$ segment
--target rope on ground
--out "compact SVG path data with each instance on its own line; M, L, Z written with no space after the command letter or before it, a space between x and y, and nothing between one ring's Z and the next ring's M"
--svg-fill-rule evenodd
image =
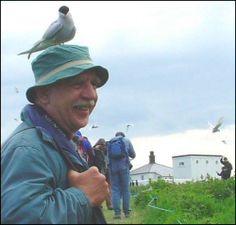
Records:
M148 204L149 207L155 208L160 210L169 212L173 212L175 210L171 210L158 207L156 206L154 206L151 204L154 200L155 204L157 200L157 197L153 197L155 198L152 198L150 202Z
M156 197L152 197L151 201L146 205L152 208L158 209L159 210L168 212L173 213L174 213L174 210L168 209L163 208L152 205L152 201L153 202L156 204L158 198ZM141 191L142 192L148 192L153 190L152 187L151 185L151 187L145 190ZM141 193L136 193L138 194L133 194L132 197L136 197L135 198ZM181 221L177 219L177 223L180 224L182 224Z

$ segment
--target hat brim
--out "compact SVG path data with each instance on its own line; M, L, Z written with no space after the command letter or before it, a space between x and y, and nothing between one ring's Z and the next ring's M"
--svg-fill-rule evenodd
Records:
M38 87L46 86L54 83L58 81L76 76L78 76L86 72L91 71L95 71L101 82L99 83L98 88L102 86L107 82L108 78L108 70L101 66L88 64L83 65L75 66L66 69L55 74L51 77L45 81L38 82L37 84L29 88L28 89L26 92L26 96L29 102L34 103L35 101L35 89Z

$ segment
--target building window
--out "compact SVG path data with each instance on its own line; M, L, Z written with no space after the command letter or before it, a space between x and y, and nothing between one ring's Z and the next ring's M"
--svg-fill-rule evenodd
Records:
M207 165L209 163L207 159L206 162Z
M144 175L142 175L141 178L141 180L144 180Z
M200 163L198 162L200 161L196 160L196 164Z
M218 161L216 161L216 164L218 164Z
M184 166L184 162L179 162L179 166L182 167Z

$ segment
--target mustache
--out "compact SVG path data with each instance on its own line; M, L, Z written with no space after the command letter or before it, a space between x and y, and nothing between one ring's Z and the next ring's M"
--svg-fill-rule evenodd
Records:
M94 107L96 103L94 100L81 100L77 102L72 106L76 107L80 107L78 108L85 107Z

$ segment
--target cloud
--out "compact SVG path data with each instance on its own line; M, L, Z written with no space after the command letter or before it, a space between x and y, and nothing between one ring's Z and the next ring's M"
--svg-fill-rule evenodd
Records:
M225 127L222 133L213 134L210 129L197 129L187 130L184 132L175 133L167 135L157 135L145 137L131 138L132 142L136 152L137 156L133 161L134 168L136 168L146 164L149 162L149 157L150 151L154 151L156 158L156 163L163 164L172 167L172 157L177 155L194 154L200 154L223 155L228 157L234 168L235 162L235 125L230 125ZM222 143L222 139L227 139L227 144Z
M188 2L140 1L134 2L128 1L120 2L90 1L86 2L68 1L44 2L2 2L1 4L2 30L2 74L1 78L2 120L2 141L7 137L17 124L14 120L27 102L25 95L26 89L34 84L34 79L31 67L31 61L40 53L34 53L29 61L26 56L17 56L18 53L31 47L33 43L40 39L49 24L57 18L58 14L57 10L62 5L68 5L77 27L77 32L75 38L67 44L76 44L89 46L91 56L95 63L105 66L110 71L110 78L106 85L98 90L99 96L98 104L91 116L89 126L81 130L94 142L101 137L109 140L118 130L125 131L127 123L133 123L134 127L130 128L129 134L132 139L144 137L149 142L148 137L158 137L158 141L164 135L172 139L174 133L181 134L180 139L189 135L182 135L186 131L198 129L202 130L207 129L207 121L216 121L220 116L224 116L226 126L235 123L235 2ZM92 123L99 123L99 129L88 129ZM14 91L16 86L20 92L17 96Z

